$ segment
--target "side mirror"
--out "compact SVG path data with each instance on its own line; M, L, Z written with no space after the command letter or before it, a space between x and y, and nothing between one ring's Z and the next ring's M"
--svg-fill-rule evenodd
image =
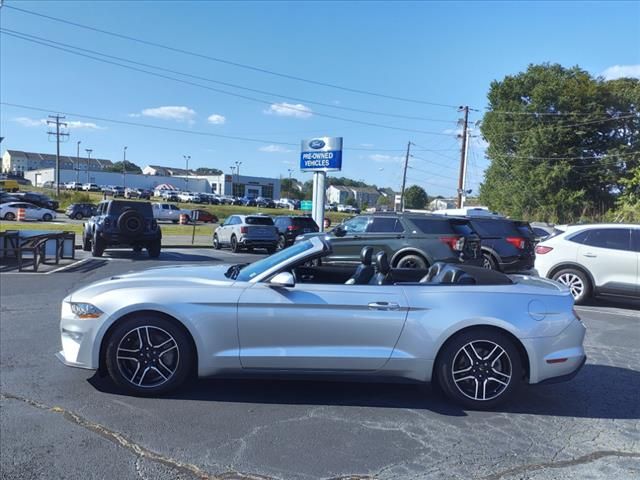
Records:
M343 226L339 225L333 229L331 233L332 233L337 237L344 237L346 234L347 233L345 228Z
M293 276L290 272L281 272L273 277L269 282L270 286L279 287L295 287L295 280Z

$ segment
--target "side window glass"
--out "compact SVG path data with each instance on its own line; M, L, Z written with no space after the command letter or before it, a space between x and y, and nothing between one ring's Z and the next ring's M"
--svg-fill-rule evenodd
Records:
M585 243L591 246L602 248L618 250L625 250L630 251L631 249L630 241L631 241L629 229L620 228L616 229L599 229L591 230L589 235Z
M372 221L367 228L367 232L382 233L401 232L402 228L397 219L392 217L374 217Z
M345 229L348 234L361 233L365 232L367 225L369 221L369 216L358 216L347 221L343 224Z
M569 239L570 241L581 244L585 244L588 236L590 232L589 230L578 233L570 238Z

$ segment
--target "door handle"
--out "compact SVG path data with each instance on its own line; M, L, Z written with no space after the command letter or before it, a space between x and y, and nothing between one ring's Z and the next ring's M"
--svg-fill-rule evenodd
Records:
M378 310L396 310L400 308L398 303L392 302L373 302L368 304L369 309Z
M589 252L587 252L583 254L583 256L591 258L596 258L597 256L596 254Z

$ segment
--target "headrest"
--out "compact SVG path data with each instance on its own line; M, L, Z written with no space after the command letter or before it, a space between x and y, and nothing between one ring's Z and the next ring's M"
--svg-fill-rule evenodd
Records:
M366 246L361 249L360 255L361 263L365 265L371 265L373 253L373 247L369 246Z
M386 252L382 251L381 251L377 253L376 258L376 263L378 272L385 274L389 273L390 269L390 267Z

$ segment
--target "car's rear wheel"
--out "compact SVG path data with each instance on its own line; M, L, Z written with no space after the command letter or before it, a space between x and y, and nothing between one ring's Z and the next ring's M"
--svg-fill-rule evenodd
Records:
M151 242L147 247L148 254L150 258L157 258L160 256L161 250L161 240L159 239Z
M130 318L119 324L108 338L105 351L105 361L108 373L117 386L129 393L142 396L162 394L183 384L189 375L193 362L193 354L190 340L182 328L167 318L150 314L145 314Z
M14 213L11 212L7 212L4 217L5 220L10 221L16 220L15 219L16 217Z
M219 240L216 233L215 235L214 233L213 240L213 247L216 249L220 249L221 247Z
M234 234L234 236L231 237L230 242L232 252L237 253L239 250L239 243L238 245L237 239Z
M396 268L427 269L427 263L425 259L421 256L416 254L409 254L401 257L396 264Z
M589 297L591 293L591 282L585 273L578 269L566 268L568 269L563 269L557 272L553 275L552 279L567 286L569 289L573 297L576 304L584 303Z
M95 233L91 242L91 252L93 257L101 257L103 254L106 246L104 240L103 240L96 234Z
M476 328L458 334L447 342L439 354L435 365L435 376L444 394L457 403L471 409L490 409L509 400L516 392L520 385L523 377L522 361L517 347L509 337L501 332L486 328Z
M78 220L84 219L83 218L83 214L80 212L79 212L75 214L74 218Z
M498 270L497 265L497 263L492 255L488 253L484 252L483 252L482 256L483 258L483 262L482 264L483 268L493 270Z
M285 235L280 235L278 241L278 247L279 249L283 249L286 248L286 240L284 236Z
M275 253L275 252L277 248L276 246L271 246L273 247L266 247L267 253L271 255L271 254Z

